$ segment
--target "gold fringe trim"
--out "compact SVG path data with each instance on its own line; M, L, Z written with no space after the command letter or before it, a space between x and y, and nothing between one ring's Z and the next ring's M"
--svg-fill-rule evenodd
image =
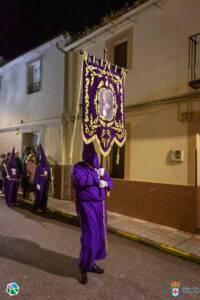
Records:
M103 150L101 146L101 143L97 135L98 134L93 135L91 138L87 139L84 134L83 125L82 123L82 137L85 144L90 144L92 142L96 140L99 146L101 154L105 157L109 155L113 145L115 143L120 147L122 147L124 144L126 140L127 135L126 132L124 138L122 142L120 142L114 137L108 150L106 151Z

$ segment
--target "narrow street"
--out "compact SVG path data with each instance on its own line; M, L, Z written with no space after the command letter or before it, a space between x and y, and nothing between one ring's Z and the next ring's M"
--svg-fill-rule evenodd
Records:
M105 274L101 275L93 274L89 273L89 280L86 286L81 285L78 281L77 259L79 252L79 247L80 230L78 227L53 219L49 216L44 217L39 215L35 215L26 209L22 208L18 208L10 209L5 205L3 200L0 200L0 300L10 299L10 296L6 294L5 290L8 283L15 282L20 286L20 293L13 299L28 300L44 300L89 299L124 300L129 299L140 300L144 299L149 300L164 300L171 299L169 291L171 281L176 280L181 282L182 286L193 287L200 287L200 266L195 264L158 251L149 247L109 234L108 237L108 244L109 250L107 260L98 263L105 268ZM180 299L199 299L200 295L183 295Z

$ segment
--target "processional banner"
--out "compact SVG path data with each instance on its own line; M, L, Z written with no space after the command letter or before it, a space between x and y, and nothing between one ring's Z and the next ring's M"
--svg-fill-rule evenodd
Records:
M83 57L83 101L82 124L82 133L84 142L88 144L96 139L100 147L100 151L104 156L108 155L114 143L115 143L120 147L124 144L126 137L124 106L124 91L126 70L114 65L112 65L106 61L98 59L94 56L90 56L84 52Z

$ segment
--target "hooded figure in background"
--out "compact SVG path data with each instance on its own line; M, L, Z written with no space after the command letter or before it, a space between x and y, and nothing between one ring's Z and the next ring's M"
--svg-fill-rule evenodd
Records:
M51 180L51 175L50 168L47 162L46 156L43 149L42 145L40 143L39 148L39 163L36 168L35 172L34 185L35 183L36 192L34 206L34 210L35 212L37 209L41 209L44 213L45 212L47 205L48 197L49 183Z
M2 173L4 180L4 186L5 200L7 205L9 206L13 206L16 204L18 188L18 184L20 176L20 174L17 168L16 158L15 155L15 150L13 146L12 154L7 162L3 163L2 169Z
M112 181L108 175L100 165L93 143L87 144L89 145L84 144L82 156L83 161L76 164L73 169L72 176L74 186L76 195L76 209L79 217L82 234L81 237L81 248L79 260L80 276L80 282L84 284L87 282L87 272L104 273L103 269L96 265L95 261L106 257L107 221L105 202L107 190L112 189Z
M28 145L27 147L25 147L22 157L22 167L23 171L22 173L21 184L23 191L23 197L25 200L28 196L28 192L29 184L26 170L27 166L27 158L30 154L32 150L31 149Z

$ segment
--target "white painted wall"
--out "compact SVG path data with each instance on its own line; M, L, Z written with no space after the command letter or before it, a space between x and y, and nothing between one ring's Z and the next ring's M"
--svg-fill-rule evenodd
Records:
M0 154L7 154L7 153L12 151L13 146L14 146L16 151L21 151L21 140L20 135L16 134L16 131L12 131L14 132L10 132L0 133Z
M63 55L58 51L54 45L52 45L41 55L42 59L42 86L41 91L28 95L26 92L26 62L33 59L31 55L29 55L28 59L22 59L18 63L17 59L15 65L4 67L3 74L0 96L0 126L18 124L22 119L25 122L60 117L62 113L64 78L64 60Z
M131 121L131 132L130 155L131 156L130 163L130 179L137 181L156 182L162 183L179 184L188 184L188 151L187 128L187 123L177 122L177 105L159 108L155 108L150 110L146 110L139 114L135 113L128 114L127 121ZM171 150L184 150L184 162L178 163L171 163L169 154Z
M48 160L51 164L56 165L61 164L61 128L58 126L54 126L56 127L47 127L44 131L44 135L43 144Z
M15 60L1 69L1 74L3 75L0 93L0 126L1 130L0 137L0 153L11 151L13 144L20 152L22 149L22 133L25 132L38 131L41 133L43 146L49 157L52 164L61 164L61 136L60 132L61 123L55 124L55 119L60 120L63 110L64 76L64 56L55 46L50 44L44 48L39 55L36 49ZM27 81L26 72L26 63L33 61L39 57L42 59L41 74L42 85L40 91L29 95L27 95L26 88ZM17 136L15 128L13 131L3 130L4 127L12 127L12 125L19 125L19 133ZM20 125L21 120L23 120L25 125L30 122L33 122L24 129ZM49 120L45 126L41 125L41 121L45 122L45 120Z

